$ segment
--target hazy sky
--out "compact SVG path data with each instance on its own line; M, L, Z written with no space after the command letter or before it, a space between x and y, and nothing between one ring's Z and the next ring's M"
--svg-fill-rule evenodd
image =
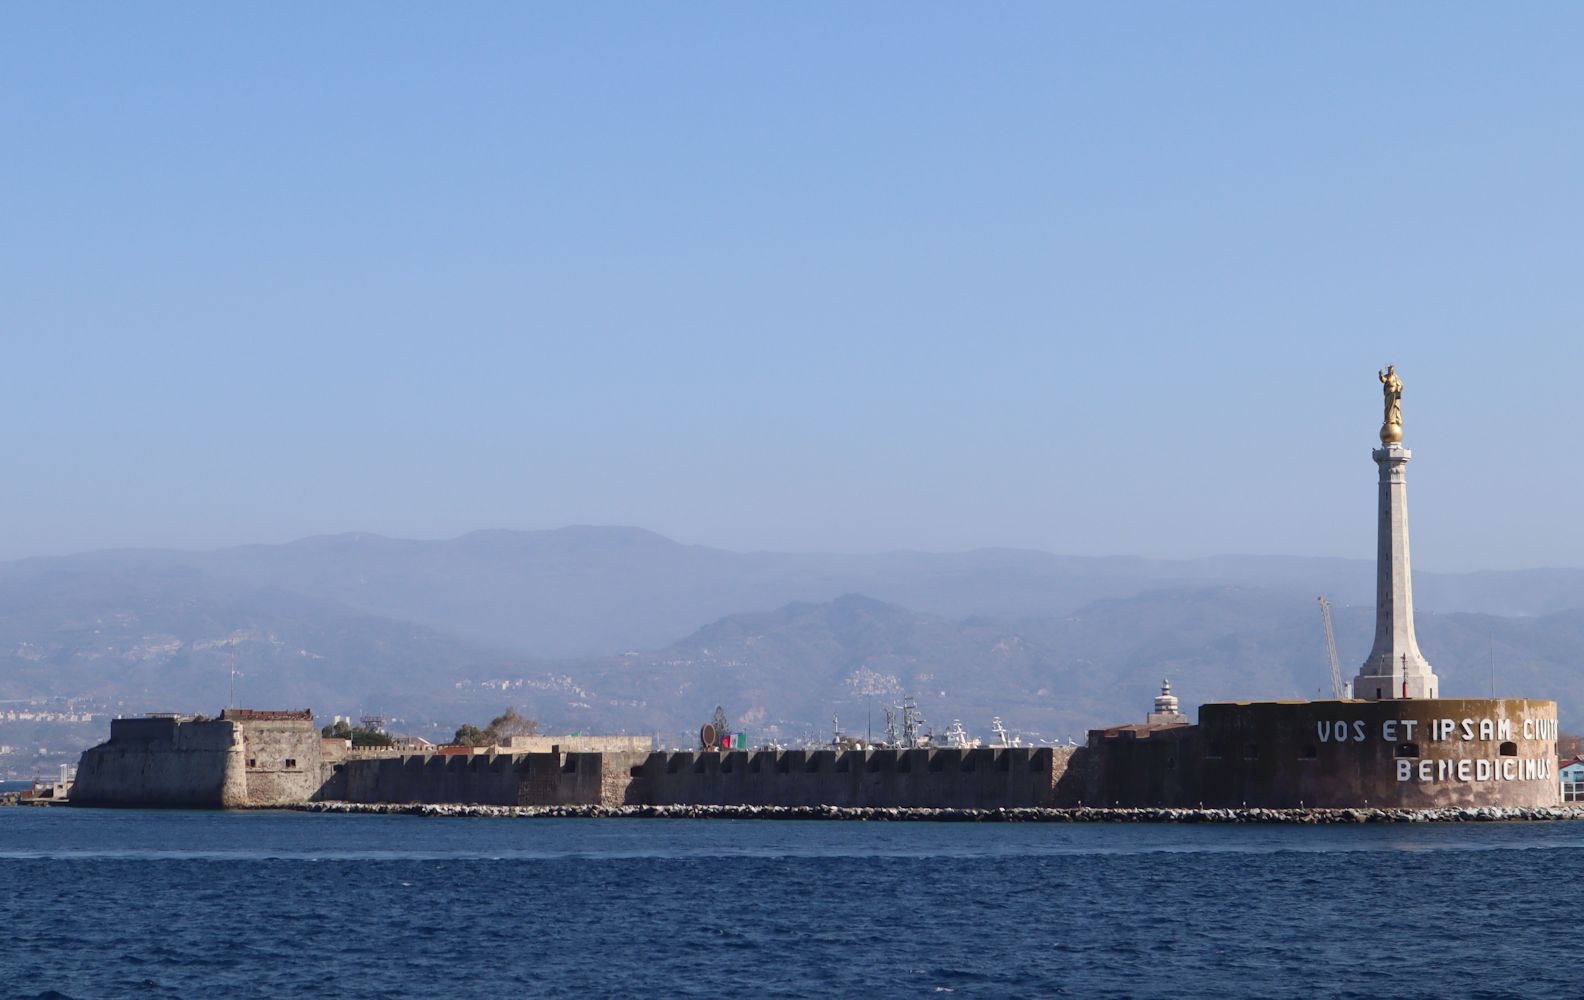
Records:
M765 4L185 5L13 4L0 8L0 428L0 558L129 545L210 546L352 530L435 538L480 528L623 522L726 548L855 550L1021 546L1070 553L1177 556L1232 552L1373 556L1378 367L1393 360L1403 375L1416 565L1437 570L1581 564L1584 178L1584 6L1533 4Z

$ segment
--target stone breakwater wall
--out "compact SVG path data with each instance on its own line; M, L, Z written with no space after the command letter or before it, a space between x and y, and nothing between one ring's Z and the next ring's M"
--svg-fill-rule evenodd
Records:
M900 808L847 808L831 806L581 805L551 806L517 806L316 802L288 805L283 808L319 813L401 815L435 818L564 818L614 819L623 818L769 820L833 820L887 822L1088 823L1170 823L1291 824L1300 825L1480 822L1522 822L1584 820L1584 807L1493 807L1426 809L1177 809L1155 808L1007 808L985 809Z

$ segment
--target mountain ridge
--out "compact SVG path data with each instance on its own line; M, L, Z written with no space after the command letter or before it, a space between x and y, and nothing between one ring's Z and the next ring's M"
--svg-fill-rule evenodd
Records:
M269 585L331 600L371 613L400 618L529 657L571 658L658 647L716 618L800 601L823 601L851 591L946 616L1055 614L1107 597L1132 597L1153 588L1221 583L1313 591L1343 603L1373 600L1374 568L1368 561L1329 557L1220 555L1188 560L1156 560L1135 556L1070 556L1001 546L951 553L908 551L868 554L742 552L682 543L643 528L577 525L533 531L482 529L445 540L400 539L364 532L314 536L278 545L246 545L213 550L125 549L0 563L0 579L26 578L59 567L90 571L187 565L239 586ZM1550 569L1415 575L1419 609L1532 616L1584 606L1584 570Z
M107 695L138 706L212 710L227 689L226 655L239 661L245 700L345 712L370 708L432 720L470 718L515 702L569 728L670 729L728 700L746 718L790 730L822 725L829 713L880 712L884 698L913 692L932 718L999 715L1031 730L1067 735L1140 717L1163 676L1170 676L1187 704L1220 699L1303 698L1330 693L1315 593L1333 597L1344 677L1366 655L1373 626L1373 566L1357 560L1230 556L1178 562L1131 557L1070 557L1013 549L852 556L734 552L678 543L647 530L578 526L539 532L484 530L437 543L354 533L205 552L122 550L0 565L0 697ZM1450 693L1486 693L1492 651L1507 692L1559 699L1566 720L1584 712L1575 656L1584 636L1584 572L1546 570L1418 577L1420 642ZM1490 613L1513 603L1541 611L1526 618ZM1484 610L1434 610L1440 598Z

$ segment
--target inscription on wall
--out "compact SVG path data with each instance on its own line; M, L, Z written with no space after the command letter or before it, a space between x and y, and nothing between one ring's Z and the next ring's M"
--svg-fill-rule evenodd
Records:
M1396 747L1395 771L1398 782L1554 781L1554 762L1550 754L1539 758L1516 756L1515 731L1526 741L1554 741L1559 733L1556 719L1524 719L1516 729L1511 719L1437 718L1423 723L1414 719L1385 719L1374 730L1363 720L1318 720L1316 736L1321 743L1365 743L1376 739ZM1431 743L1492 743L1488 757L1421 757L1417 743L1421 740Z

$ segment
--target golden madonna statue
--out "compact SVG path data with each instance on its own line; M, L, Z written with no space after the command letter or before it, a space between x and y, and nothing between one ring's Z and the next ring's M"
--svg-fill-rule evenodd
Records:
M1403 437L1401 400L1403 387L1403 383L1396 374L1394 365L1389 364L1384 371L1378 372L1378 377L1383 386L1384 404L1384 418L1380 436L1383 443L1400 443Z

